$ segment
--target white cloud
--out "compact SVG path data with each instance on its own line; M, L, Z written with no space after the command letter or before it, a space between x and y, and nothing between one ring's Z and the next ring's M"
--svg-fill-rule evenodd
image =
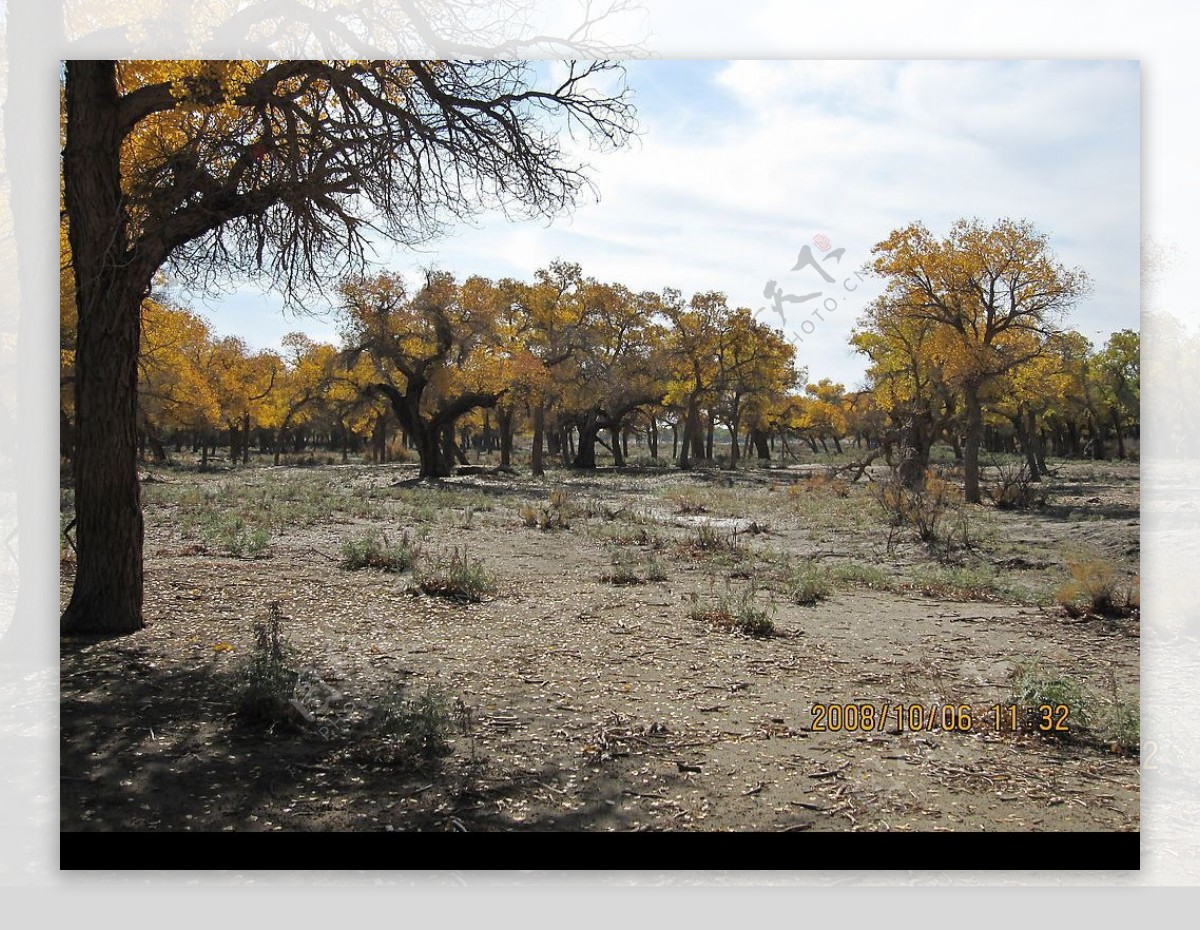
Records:
M1049 234L1064 261L1087 268L1097 284L1082 330L1137 327L1138 183L1138 73L1125 62L861 61L741 61L711 64L654 61L630 63L630 82L638 96L644 133L631 149L602 156L575 145L575 155L589 163L602 201L581 204L571 217L557 221L512 223L494 216L433 245L431 253L394 256L400 267L433 263L461 274L526 277L558 256L580 262L586 273L641 289L724 290L734 304L763 307L762 285L769 277L797 290L822 282L789 271L801 246L822 232L847 250L839 271L867 262L870 248L896 227L920 218L937 233L961 216L1028 218ZM865 286L853 294L842 293L839 309L804 339L802 354L812 376L855 382L864 367L845 345L854 320L874 290Z

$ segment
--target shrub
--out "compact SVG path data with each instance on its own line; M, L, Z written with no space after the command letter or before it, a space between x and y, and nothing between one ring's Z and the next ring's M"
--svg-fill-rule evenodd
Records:
M667 499L675 506L675 513L682 515L699 515L709 513L709 508L703 501L699 491L678 491L667 495Z
M928 469L920 487L908 487L899 479L898 471L894 470L889 479L872 484L874 498L892 527L910 527L920 541L948 551L958 545L970 547L969 526L966 519L966 511L961 508L962 495L957 487Z
M1111 617L1129 616L1140 610L1140 586L1137 580L1122 585L1112 564L1103 560L1068 561L1071 580L1059 588L1056 597L1058 603L1070 616L1077 617L1088 615Z
M389 572L397 573L406 571L414 565L420 554L419 545L413 542L406 530L397 542L392 543L375 531L371 530L359 538L346 540L343 544L341 567L348 570L357 570L365 568L374 568Z
M404 699L403 690L380 701L375 730L388 746L393 761L404 763L422 763L448 755L451 751L448 735L452 719L450 703L441 689L430 684L421 695L413 699Z
M556 529L570 529L570 521L569 495L566 489L555 489L550 491L547 502L537 506L530 504L523 505L518 511L523 523L526 527L548 531Z
M642 558L638 554L618 549L613 556L613 570L601 576L601 581L616 585L633 585L666 580L667 576L665 568L660 560L653 556Z
M1097 712L1094 728L1096 738L1114 750L1125 752L1140 750L1140 702L1135 699L1130 701L1115 700Z
M494 576L487 571L481 560L471 561L465 549L453 548L448 556L421 572L418 588L426 594L464 602L478 602L497 588Z
M282 633L282 616L279 601L269 603L267 621L255 621L253 632L253 643L249 656L238 671L239 685L237 712L242 719L252 723L271 724L295 720L296 713L291 703L299 673L293 666L295 651Z
M263 527L249 527L240 515L212 515L204 522L202 532L206 539L214 544L229 555L240 558L245 556L258 557L269 547L269 532Z
M1034 711L1045 704L1053 708L1064 706L1070 711L1065 723L1070 729L1064 731L1038 729L1036 716L1026 717L1025 724L1027 729L1052 737L1063 737L1074 731L1088 728L1095 699L1084 685L1075 679L1059 674L1037 663L1017 665L1010 677L1012 691L1008 703Z
M804 566L793 572L788 583L788 595L790 600L799 605L813 605L829 596L832 591L832 585L827 571L811 562L806 562Z
M776 628L767 611L755 603L756 587L750 584L740 595L735 596L727 589L714 606L707 608L694 608L689 615L691 619L725 630L739 633L757 638L767 638L776 634Z
M995 467L997 471L997 481L986 488L988 495L998 509L1017 510L1025 510L1046 505L1047 494L1039 482L1035 482L1026 464L1022 462L1013 464L996 463Z

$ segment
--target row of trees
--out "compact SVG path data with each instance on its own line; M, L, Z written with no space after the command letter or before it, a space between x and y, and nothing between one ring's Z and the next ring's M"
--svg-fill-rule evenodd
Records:
M873 270L887 281L885 293L868 307L851 341L871 361L868 375L877 406L886 411L899 436L902 451L901 476L910 485L922 481L933 441L946 436L961 453L965 475L964 497L972 503L980 500L979 456L989 422L1009 424L1034 479L1044 472L1046 445L1052 442L1057 452L1079 454L1083 435L1094 457L1104 457L1110 436L1115 436L1118 454L1125 456L1125 435L1138 429L1140 353L1139 335L1127 330L1115 334L1098 354L1084 335L1064 327L1067 314L1090 289L1085 272L1063 266L1052 253L1047 237L1028 223L1003 220L991 225L962 219L940 240L918 222L897 231L875 247Z
M499 451L501 466L511 466L515 436L526 437L533 473L543 473L547 452L578 468L595 468L599 444L621 465L634 434L653 458L667 457L661 433L670 430L670 458L682 467L718 457L731 468L744 456L794 455L796 444L841 454L844 440L859 448L898 449L901 475L912 484L922 481L934 441L945 440L969 463L972 402L978 404L978 441L983 448L1021 450L1034 479L1044 473L1046 454L1102 456L1111 445L1124 458L1127 436L1138 429L1139 339L1132 331L1117 332L1098 353L1078 332L1052 329L1046 320L973 350L963 330L918 314L925 310L882 297L862 317L852 343L871 360L867 386L853 393L826 378L806 385L785 337L718 293L640 292L585 276L578 265L559 261L538 272L531 282L473 277L460 284L447 273L431 273L413 293L400 276L349 277L340 284L343 343L335 347L296 333L284 339L283 352L251 352L235 337L216 338L197 314L154 298L143 301L139 366L139 426L144 454L166 458L166 440L191 443L205 461L220 439L233 461L248 461L253 442L276 457L290 444L320 441L345 453L370 443L379 458L396 426L420 459L422 476L440 477L465 461L465 437L471 433ZM73 382L70 320L65 319L63 385ZM73 393L64 390L64 448L71 453Z
M201 285L230 272L265 273L289 295L361 263L371 235L381 234L402 245L429 239L454 220L496 206L549 217L569 208L589 182L564 140L585 139L598 148L620 147L635 131L634 114L618 66L602 61L543 64L515 61L149 61L70 60L62 68L63 125L62 190L75 298L76 339L73 374L75 429L73 472L76 498L77 568L71 600L61 619L65 633L122 634L142 627L143 527L137 471L138 376L142 303L165 265Z
M456 219L493 206L549 217L569 207L589 183L562 140L583 137L599 148L622 146L635 130L629 96L609 62L539 64L497 61L73 61L64 64L62 190L69 311L65 312L64 378L72 396L63 411L76 496L77 570L61 629L68 633L122 634L141 628L143 528L136 466L139 438L169 427L211 431L219 420L243 458L254 427L283 433L319 408L344 408L347 432L364 399L385 404L419 450L424 475L444 474L454 456L453 425L476 409L494 410L509 445L519 417L529 416L534 472L563 436L576 437L573 461L588 468L603 434L615 437L639 417L671 419L679 465L712 455L715 423L732 434L731 459L796 430L838 444L858 415L876 418L884 442L896 423L908 463L938 434L961 436L969 498L978 499L978 451L1011 383L1024 376L1037 395L1033 365L1064 338L1055 320L1084 292L1086 280L1052 261L1043 238L1018 224L963 224L941 244L919 225L897 232L877 249L876 270L891 282L858 331L872 362L871 384L854 395L820 382L801 393L790 349L780 336L716 294L642 293L585 279L571 265L552 266L529 285L431 276L413 295L395 278L343 278L344 346L331 348L294 339L285 355L251 354L235 340L214 340L194 316L146 298L164 267L200 286L231 272L266 275L289 296L358 268L376 233L403 245L429 239ZM1041 436L1052 404L1023 405L1017 420ZM1097 393L1090 426L1094 449L1104 446L1105 397ZM904 373L904 358L937 358L936 371L915 362Z

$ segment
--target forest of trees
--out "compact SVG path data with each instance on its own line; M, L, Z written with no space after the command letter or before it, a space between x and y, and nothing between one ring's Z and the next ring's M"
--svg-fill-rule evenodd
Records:
M1021 451L1036 479L1048 455L1124 456L1138 429L1138 335L1121 331L1099 349L1062 324L1088 291L1086 275L1058 264L1044 236L1026 222L961 222L941 241L918 223L895 231L875 248L874 272L888 283L860 320L851 342L870 361L865 384L855 391L799 370L788 339L718 292L643 291L587 277L578 265L559 260L524 282L432 273L415 289L395 274L369 272L365 257L377 235L403 246L432 239L457 220L489 208L549 217L570 208L590 182L562 139L583 137L599 149L622 147L637 129L617 64L567 61L541 70L526 62L382 61L77 61L62 68L62 446L74 483L78 562L75 584L61 623L65 632L122 633L141 627L143 529L136 460L191 446L206 466L216 454L244 464L256 448L275 460L315 446L385 460L400 445L415 452L422 477L444 477L473 450L494 449L507 467L520 436L535 476L554 460L583 469L626 462L631 442L649 459L679 465L793 457L798 448L882 450L910 485L922 482L932 444L945 439L963 462L967 500L980 500L980 450ZM330 346L293 334L279 352L253 351L236 337L218 338L196 313L165 298L157 284L167 272L199 289L231 275L263 276L288 297L338 288L343 344Z
M502 467L514 466L514 447L537 474L551 461L579 468L626 464L632 443L639 461L734 466L743 459L787 461L804 454L879 450L920 482L935 442L945 442L964 455L968 405L962 390L971 356L949 326L905 317L884 297L864 313L851 341L870 361L865 386L855 391L825 378L809 382L785 336L717 293L641 292L586 276L579 265L559 261L524 282L432 273L414 290L399 276L348 277L340 284L341 345L324 344L298 332L284 339L283 351L252 351L237 337L218 338L198 313L152 296L143 302L138 394L140 455L146 460L167 461L177 449L196 453L202 462L248 463L254 451L276 464L313 451L383 462L398 456L418 459L424 476L443 476L485 451ZM1037 335L1021 330L1021 355L993 368L980 392L982 450L1022 454L1034 479L1046 471L1046 457L1126 457L1139 429L1139 335L1126 329L1097 348L1078 332L1057 329ZM62 452L70 458L73 439L73 333L68 265L64 265L62 369Z

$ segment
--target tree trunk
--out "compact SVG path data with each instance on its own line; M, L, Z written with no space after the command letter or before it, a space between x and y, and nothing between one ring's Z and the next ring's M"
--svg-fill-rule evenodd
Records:
M647 433L648 446L651 459L656 461L658 457L658 451L659 431L657 419L652 415L650 418L649 427Z
M572 461L572 467L582 469L592 470L596 468L595 449L596 441L600 426L592 422L585 422L579 426L579 438L576 452Z
M618 427L614 426L610 430L612 442L612 451L615 467L625 467L625 456L621 441L620 431Z
M137 383L141 301L147 292L138 267L127 254L120 176L120 133L114 61L71 61L66 64L66 103L69 132L63 156L65 202L71 216L70 240L75 271L78 320L75 388L77 445L74 461L77 563L73 594L60 622L62 633L121 635L143 628L143 523L136 463Z
M1115 434L1117 445L1117 452L1119 460L1125 460L1126 456L1126 452L1123 432L1118 411L1114 407L1111 411L1111 419Z
M684 416L682 434L680 438L678 451L677 464L680 469L687 469L691 467L691 456L693 452L694 439L698 433L698 406L694 397L689 400Z
M513 430L514 412L512 408L502 408L496 412L499 433L500 463L501 468L511 468L511 457L513 441Z
M251 427L250 414L247 412L243 415L242 424L243 445L242 452L242 460L243 464L249 464L250 460L251 432Z
M963 453L964 481L964 498L967 503L980 503L981 499L979 462L979 454L983 430L982 407L977 387L969 386L964 391L964 423L965 429Z
M534 476L539 477L544 476L543 450L545 406L539 403L535 408L533 414L533 442L531 456L531 471Z
M707 428L705 438L704 456L705 460L711 462L714 458L715 417L710 409L707 416Z
M729 429L731 441L729 460L729 466L731 470L735 470L739 460L739 418L735 416L731 418Z
M766 433L757 427L752 427L750 435L751 441L755 449L757 458L761 461L770 461L770 450Z

